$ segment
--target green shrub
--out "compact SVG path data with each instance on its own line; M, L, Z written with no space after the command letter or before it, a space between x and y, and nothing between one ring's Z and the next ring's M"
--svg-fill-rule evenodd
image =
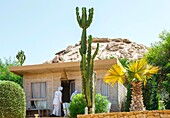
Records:
M25 94L22 88L17 84L13 82L9 81L0 81L0 118L25 118L26 107L25 98Z
M158 104L159 106L158 101L159 103L158 96L158 88L157 83L156 79L157 81L157 77L155 74L152 79L148 79L147 82L146 86L143 87L143 96L144 104L146 108L146 110L158 110Z
M69 109L70 113L70 117L76 117L78 113L79 114L84 114L84 110L86 106L86 104L82 94L78 94L74 96L73 97L71 103L70 101Z
M125 111L128 112L130 107L131 101L132 89L131 91L132 86L133 85L129 84L127 86L127 91L125 103Z
M86 106L85 99L84 99L82 94L79 94L75 95L70 103L69 107L70 115L71 118L75 118L78 114L84 114L84 110ZM108 105L109 101L108 101L106 96L102 96L101 94L96 94L95 100L95 104L96 110L95 108L95 113L100 113L107 112L108 108Z
M95 113L100 113L107 112L108 111L108 107L109 101L108 101L106 96L102 96L101 94L96 94L95 103L95 108L96 106Z

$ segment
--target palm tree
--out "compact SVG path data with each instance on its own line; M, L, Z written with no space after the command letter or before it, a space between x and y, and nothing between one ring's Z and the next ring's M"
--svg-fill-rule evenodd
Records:
M114 86L116 82L122 83L123 84L129 82L131 83L132 87L132 96L130 108L130 111L137 111L144 110L145 108L143 103L142 86L142 82L145 86L147 82L148 77L149 78L151 78L151 75L156 74L158 71L158 67L153 66L148 64L146 60L145 59L141 59L139 60L133 61L128 64L125 68L119 63L112 65L112 66L107 72L103 80L107 83L112 86Z

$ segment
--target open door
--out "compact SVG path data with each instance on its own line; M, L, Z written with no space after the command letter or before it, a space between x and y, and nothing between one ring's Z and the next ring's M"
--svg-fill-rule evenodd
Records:
M75 91L75 81L73 80L65 80L67 79L63 80L61 78L61 86L63 87L62 94L62 102L65 103L67 102L68 104L70 102L70 98L71 94ZM62 113L61 111L62 116L64 116L63 106L61 106L62 111L61 109Z
M71 94L75 91L75 81L73 80L61 80L61 86L63 87L62 96L62 101L64 102L68 102L69 103L70 102L70 98Z
M70 89L69 80L61 80L61 86L63 87L62 94L62 102L71 102L69 101L70 99Z
M75 90L75 81L74 80L70 80L69 84L70 82L70 98L72 94Z

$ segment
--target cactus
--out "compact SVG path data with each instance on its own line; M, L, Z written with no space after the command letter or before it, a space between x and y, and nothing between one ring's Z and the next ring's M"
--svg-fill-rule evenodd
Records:
M24 62L26 58L25 53L24 55L24 51L20 50L22 51L18 52L18 55L17 53L16 57L18 60L21 66L22 66L22 65Z
M80 66L82 78L82 92L85 98L86 102L86 104L90 113L91 113L92 107L93 105L94 107L94 101L95 95L93 94L95 89L92 84L93 79L95 79L96 78L93 70L94 64L94 59L96 56L98 52L99 48L99 44L97 42L97 47L93 55L91 55L91 47L92 41L93 39L91 35L89 35L88 40L89 41L87 41L86 30L89 27L92 22L93 16L93 8L89 9L89 14L87 19L86 9L84 6L82 9L82 17L80 17L79 12L79 8L77 7L76 9L77 21L79 25L82 29L81 43L80 41L81 46L79 50L80 54L82 58L81 59ZM87 42L88 42L88 47L86 43Z

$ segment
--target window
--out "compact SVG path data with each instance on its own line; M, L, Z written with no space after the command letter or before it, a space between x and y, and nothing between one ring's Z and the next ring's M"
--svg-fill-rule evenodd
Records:
M46 97L46 82L33 82L35 83L31 83L31 93L32 91L31 96L32 96L31 101L31 108L38 109L45 109L46 107L46 102L47 104Z
M104 82L102 80L102 86L101 84L102 88L101 86L102 90L101 88L101 94L104 96L108 96L108 98L110 94L109 89L110 89L109 85L108 85Z

